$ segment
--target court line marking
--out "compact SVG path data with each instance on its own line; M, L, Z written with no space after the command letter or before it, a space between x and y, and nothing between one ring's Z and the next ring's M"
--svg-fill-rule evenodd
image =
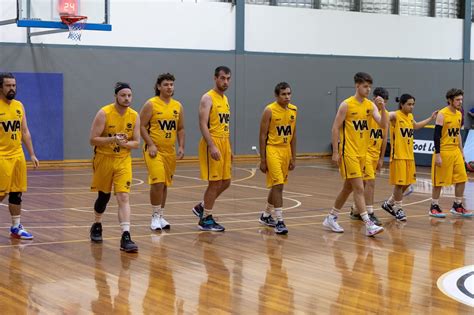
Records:
M28 244L26 243L18 244L0 245L0 248L9 248L25 246L36 246L51 245L60 244L83 243L91 243L90 239L80 239L78 240L50 241L51 242L32 243ZM188 232L166 233L162 233L158 235L163 236L171 236L190 235L204 233L208 233L210 232L194 231L186 231ZM254 226L253 227L243 228L227 229L226 232L235 232L258 229L260 227ZM303 223L286 225L289 227L304 226L320 224L322 222L318 221L316 222L309 222ZM144 238L152 236L157 235L156 233L148 233L150 234L134 235L133 238L135 239ZM431 200L431 198L427 198L427 199L405 204L405 206L413 205L418 204ZM103 238L103 240L120 240L122 237L106 237L108 238ZM411 218L422 217L426 217L428 214L422 214L420 215L414 215L410 216ZM350 222L353 220L349 219L347 220L341 220L338 222ZM328 213L317 215L318 216L326 216ZM349 214L349 211L340 213L341 214ZM373 209L376 210L381 210L379 209Z
M28 195L42 195L46 194L51 195L62 195L75 194L73 195L82 194L96 194L96 192L90 191L90 186L85 189L81 188L81 190L88 190L81 192L29 192ZM247 177L237 179L231 182L231 184L237 182L241 182L250 179L255 176L256 170L255 168L246 169L244 168L234 168L241 170L251 173ZM199 185L194 185L169 187L168 190L186 189L207 187L207 184L201 184ZM149 189L135 189L130 192L130 194L139 194L143 192L149 192ZM201 181L201 179L196 177L186 177L192 179ZM174 175L177 177L185 177L187 176L181 175Z

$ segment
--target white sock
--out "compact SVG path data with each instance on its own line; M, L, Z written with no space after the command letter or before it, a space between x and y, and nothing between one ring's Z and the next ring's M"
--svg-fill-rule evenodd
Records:
M439 205L439 199L432 199L432 203L431 201L432 205Z
M129 232L130 230L130 222L122 222L121 221L120 226L122 230L122 234L124 232Z
M458 204L462 203L462 201L463 197L455 197L454 202Z
M339 213L340 209L336 209L334 206L330 211L330 215L335 216L333 217L337 217Z
M204 212L203 217L208 217L206 216L212 215L212 209L208 209L204 208Z
M374 206L372 205L367 205L366 208L368 214L373 214L374 212Z
M156 206L157 205L152 205L152 209L153 215L155 214L160 215L161 211L161 207L160 205Z
M275 215L278 221L283 221L282 208L275 208Z
M369 224L371 222L367 212L362 213L361 214L360 213L361 217L366 224Z
M392 194L387 201L387 203L393 206L395 202L394 195Z
M402 208L402 201L395 201L393 207L393 208L395 211Z
M14 227L18 227L20 225L20 221L21 215L16 215L18 216L11 216L12 222L12 226Z
M270 216L272 211L274 208L275 207L271 204L267 202L266 208L263 213L264 218L265 217L269 217Z

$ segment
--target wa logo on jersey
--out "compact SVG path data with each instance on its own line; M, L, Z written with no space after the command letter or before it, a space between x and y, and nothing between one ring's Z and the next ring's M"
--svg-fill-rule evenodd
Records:
M219 120L222 125L222 123L229 124L230 118L230 114L226 113L221 113L217 114L219 115Z
M164 130L175 130L177 129L176 125L176 121L174 120L158 120L158 123L161 129Z
M356 131L359 131L368 130L368 125L367 120L353 120L352 122Z
M400 128L400 132L403 138L404 136L404 138L411 137L409 138L413 137L414 133L414 130L410 128Z
M448 136L451 137L455 137L459 136L460 132L460 129L458 128L450 128L446 131L448 131Z
M21 124L19 120L15 120L13 121L2 121L1 124L5 132L10 132L8 131L15 132L21 129Z
M277 132L279 137L280 136L287 136L292 135L292 130L290 125L286 125L288 126L276 126Z
M370 134L370 138L375 139L382 139L383 137L382 130L380 129L371 129Z

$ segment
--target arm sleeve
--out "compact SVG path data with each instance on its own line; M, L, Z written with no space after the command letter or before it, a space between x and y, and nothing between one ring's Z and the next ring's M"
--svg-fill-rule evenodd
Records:
M434 135L435 153L439 154L440 152L440 146L442 130L442 126L440 125L436 125L435 128Z

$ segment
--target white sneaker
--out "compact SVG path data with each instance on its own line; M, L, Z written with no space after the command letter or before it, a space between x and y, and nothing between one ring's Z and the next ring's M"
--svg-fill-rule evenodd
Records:
M150 228L152 229L150 230L161 230L162 228L161 222L159 214L155 213L152 216Z
M337 222L337 216L331 215L331 214L327 216L323 222L323 226L337 233L343 233L344 231L344 230Z
M380 226L375 225L371 220L370 222L366 223L366 236L375 236L375 235L383 232L384 230L384 228Z
M160 221L161 229L170 229L170 223L165 220L164 217L161 216L159 219Z

